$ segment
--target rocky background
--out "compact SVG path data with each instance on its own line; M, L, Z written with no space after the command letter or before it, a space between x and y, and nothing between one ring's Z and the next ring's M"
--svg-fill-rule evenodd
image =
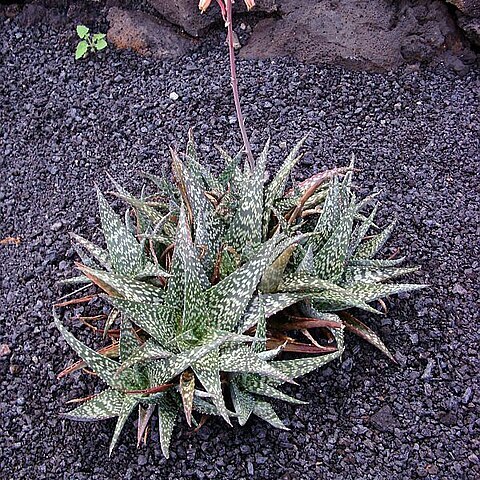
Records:
M107 452L114 421L83 424L64 420L58 415L70 409L65 401L98 391L97 378L81 372L58 381L55 375L76 358L53 325L50 306L62 295L56 280L73 275L76 256L67 233L74 231L100 242L94 183L109 191L108 173L136 194L143 182L138 172L156 173L169 165L169 145L183 148L189 126L193 128L203 160L215 170L220 164L214 143L234 152L241 147L230 89L224 30L215 4L203 17L196 12L196 0L108 0L102 1L36 0L24 3L0 3L0 480L137 480L142 479L195 480L478 480L480 476L479 314L480 232L480 70L478 66L478 1L348 0L258 0L256 12L246 14L241 1L235 25L240 47L238 65L243 108L255 153L272 137L270 168L275 171L288 151L306 131L311 133L294 180L346 163L355 152L359 195L381 192L381 225L398 216L398 225L385 256L398 250L422 269L408 280L427 283L429 289L388 300L389 315L361 317L382 336L399 364L393 364L360 339L349 336L343 358L306 377L287 392L311 403L298 408L278 403L278 412L292 430L279 431L254 418L243 428L227 428L223 422L212 418L196 435L181 421L175 430L170 460L162 458L154 419L152 441L137 450L135 443L135 422L130 420L111 459ZM81 23L108 34L109 49L75 62L76 26ZM68 325L80 336L86 332L79 325Z
M480 43L480 0L257 0L255 9L247 15L242 1L236 4L242 58L252 59L290 56L305 63L341 65L353 69L379 71L392 70L405 65L445 64L462 74L476 64ZM42 23L52 28L63 29L69 24L85 23L89 26L97 25L107 31L109 41L117 47L132 49L143 55L153 55L161 58L180 56L201 44L212 30L222 28L218 7L214 1L206 14L198 15L197 0L99 0L34 0L19 4L1 0L0 15L25 26Z

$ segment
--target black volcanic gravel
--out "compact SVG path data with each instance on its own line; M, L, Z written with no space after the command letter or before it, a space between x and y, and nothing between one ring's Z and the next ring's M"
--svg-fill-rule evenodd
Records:
M25 30L10 22L0 25L0 238L20 236L20 246L1 246L0 344L7 344L11 352L0 358L0 478L5 479L313 479L480 479L478 316L479 228L480 76L474 71L462 78L448 71L407 71L383 75L304 66L287 61L239 62L244 109L256 152L271 134L273 146L270 165L277 166L287 151L307 130L311 132L298 178L335 165L346 165L353 151L360 171L356 179L362 193L383 190L383 221L397 214L399 221L390 249L397 247L423 269L410 280L430 283L430 289L389 301L390 311L385 317L368 319L397 357L396 366L360 340L350 337L344 359L304 378L295 392L312 403L303 407L277 406L292 431L280 432L255 419L244 428L230 428L214 418L195 435L183 423L175 430L170 461L162 458L156 432L149 446L136 450L134 421L130 421L112 458L108 459L108 443L113 431L113 421L85 424L61 420L57 414L68 409L64 400L93 393L97 380L83 373L57 381L56 374L75 357L52 324L51 303L61 295L54 282L70 273L75 259L67 233L77 231L98 238L94 182L108 189L107 172L137 192L141 182L138 171L154 172L167 163L169 144L183 146L189 126L194 128L207 163L219 165L213 146L216 142L231 150L241 146L233 114L223 36L213 35L204 49L180 60L161 62L111 50L83 62L73 62L75 34L36 27ZM168 96L174 90L180 97L174 102Z

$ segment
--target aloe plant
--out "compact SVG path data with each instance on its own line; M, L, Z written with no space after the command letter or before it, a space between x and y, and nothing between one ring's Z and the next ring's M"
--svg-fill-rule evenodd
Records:
M199 161L191 132L185 155L171 154L175 188L163 177L148 176L158 191L136 198L115 182L115 194L129 205L124 219L117 215L99 190L97 195L106 248L102 248L77 235L72 235L82 262L77 264L81 275L71 280L99 288L112 308L103 325L93 329L113 339L111 344L96 351L77 340L63 325L57 313L54 321L65 339L82 359L62 372L61 376L88 365L108 387L65 415L77 420L95 420L118 417L109 452L114 448L126 420L134 410L138 410L138 443L145 439L152 413L157 412L162 451L167 457L174 424L182 414L189 425L197 425L203 415L219 415L230 425L233 417L242 425L254 414L278 428L285 428L268 399L278 399L297 404L305 403L287 395L278 388L342 355L345 329L353 331L393 358L379 337L348 310L352 307L379 314L371 303L391 294L418 289L422 285L385 283L414 269L397 267L401 260L383 260L375 258L393 228L393 223L374 235L376 206L368 214L364 211L374 198L358 200L351 187L353 167L322 172L287 190L290 173L301 157L303 140L296 145L270 183L265 182L269 144L252 167L247 160L242 167L240 154L233 157L221 150L226 166L216 177ZM89 301L91 295L75 301Z

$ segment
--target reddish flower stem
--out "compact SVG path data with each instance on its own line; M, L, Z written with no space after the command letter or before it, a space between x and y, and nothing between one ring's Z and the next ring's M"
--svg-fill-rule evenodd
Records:
M236 72L236 68L234 48L233 25L232 0L225 0L226 8L226 18L228 37L228 41L231 76L231 82L237 118L246 152L248 162L252 171L254 168L254 160L251 147L246 130L244 119L241 108L239 94L237 77Z

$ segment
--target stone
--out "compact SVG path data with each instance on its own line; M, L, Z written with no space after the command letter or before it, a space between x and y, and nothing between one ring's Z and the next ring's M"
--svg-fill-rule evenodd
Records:
M107 40L116 47L120 49L130 49L142 55L152 55L158 58L169 58L181 56L187 52L194 44L192 41L180 35L174 28L163 21L143 12L124 10L113 6L109 11L107 17L110 26L107 33Z
M459 27L462 29L466 36L471 42L477 46L480 46L480 14L476 17L472 17L465 15L457 13L458 23Z
M382 432L392 432L395 426L396 422L393 416L392 411L390 406L385 405L373 415L370 417L370 421L373 425L377 429Z
M452 4L463 13L471 17L480 17L480 0L447 0L447 2Z
M353 0L313 2L306 0L278 0L281 16L277 18L265 18L257 23L247 44L241 51L241 57L253 59L291 56L303 62L321 64L339 64L348 68L378 71L392 70L406 64L448 62L452 56L459 58L465 50L471 52L446 4L438 0L407 0L403 2L386 2L382 0Z
M0 347L0 358L3 357L10 355L11 351L11 350L8 344L1 344Z
M214 0L206 12L201 14L198 8L198 0L148 0L151 5L158 11L160 15L168 21L183 28L186 33L196 37L200 36L206 32L208 28L217 23L221 23L222 19L219 7ZM252 12L258 12L271 13L277 11L277 4L276 0L256 0L256 4ZM234 11L241 12L245 12L246 8L243 0L238 0L234 6Z

